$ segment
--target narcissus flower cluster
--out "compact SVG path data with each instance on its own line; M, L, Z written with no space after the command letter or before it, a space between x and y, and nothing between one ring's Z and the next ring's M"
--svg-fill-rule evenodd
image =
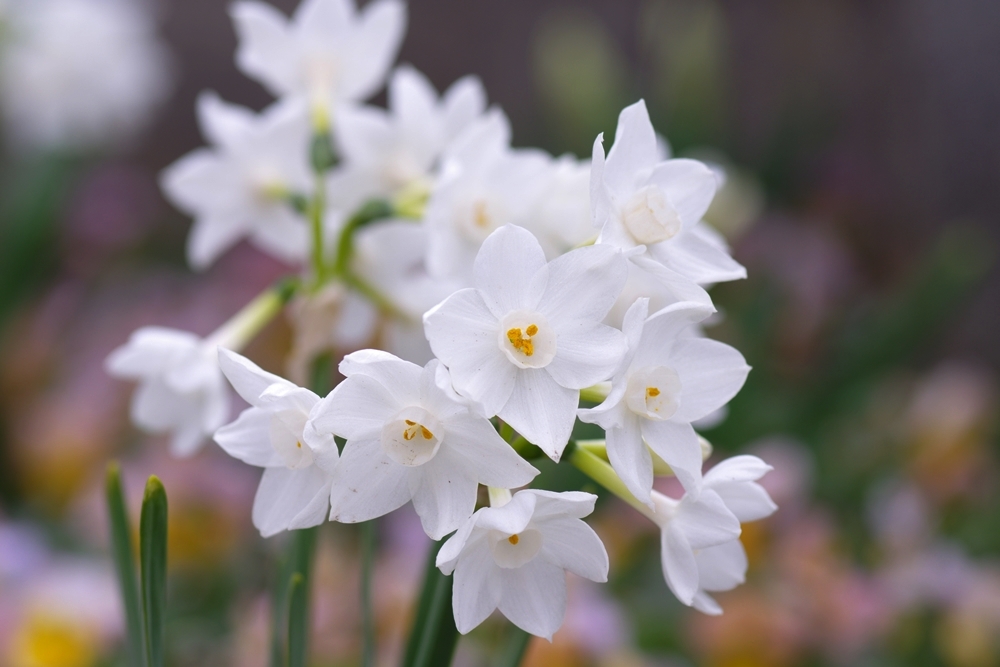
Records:
M623 109L609 153L598 136L591 161L510 147L510 124L473 76L461 79L440 96L425 77L409 65L390 70L403 36L406 8L396 0L377 0L358 12L349 0L305 0L291 19L260 1L239 2L232 10L239 38L237 65L280 98L260 114L227 104L208 92L199 101L199 119L211 148L199 149L167 169L162 183L169 198L196 218L188 246L191 265L201 270L242 238L301 270L208 338L160 329L143 329L108 359L109 372L141 382L132 411L137 424L152 431L172 430L177 454L190 454L208 434L230 455L265 469L251 515L263 536L333 521L362 523L411 503L431 540L447 539L437 556L438 568L455 577L453 607L458 630L468 632L497 609L523 630L550 639L562 622L566 600L565 571L599 582L608 580L608 558L601 539L583 520L594 510L596 495L532 489L535 456L575 465L649 518L661 530L663 578L680 601L709 614L722 613L711 594L741 584L748 564L739 539L742 523L764 518L776 509L758 481L770 468L754 456L735 456L702 473L706 444L696 431L698 421L717 412L740 390L750 369L737 349L705 337L701 325L715 312L707 288L745 275L719 234L702 220L720 183L717 172L695 160L665 158L643 101ZM294 324L315 349L338 352L342 381L325 396L258 367L238 351L290 298L296 303ZM673 499L652 489L655 474L675 474L685 493ZM230 422L223 376L250 406ZM606 432L603 441L573 439L579 421L597 425ZM361 102L388 84L387 110ZM488 489L489 506L478 506L481 486Z

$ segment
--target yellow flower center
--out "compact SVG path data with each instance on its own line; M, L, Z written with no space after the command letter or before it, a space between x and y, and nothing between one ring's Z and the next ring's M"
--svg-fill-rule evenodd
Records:
M518 535L517 534L513 534L508 537L508 542L512 545L516 545L519 543L520 539Z
M660 390L656 387L646 387L646 394L647 398L656 397L660 395Z
M534 344L531 338L538 333L538 327L534 324L530 324L523 333L520 328L512 328L507 331L507 337L512 346L517 350L526 356L532 356L534 353Z
M432 432L423 425L410 420L404 420L407 427L403 430L403 438L407 441L413 440L417 436L418 432L424 440L430 440L434 437Z
M492 223L492 220L488 210L487 203L483 200L477 200L473 206L473 221L476 226L482 229L489 229Z

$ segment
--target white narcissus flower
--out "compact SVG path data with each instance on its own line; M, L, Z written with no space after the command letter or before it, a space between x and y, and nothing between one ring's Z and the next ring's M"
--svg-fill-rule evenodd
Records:
M388 86L388 110L367 106L346 106L339 110L333 132L341 157L341 167L331 176L330 191L341 202L349 210L372 196L393 197L410 187L428 191L432 184L432 173L446 145L486 111L486 94L479 80L471 76L458 80L440 98L427 78L412 67L402 66L393 73Z
M540 150L511 150L509 121L499 109L493 109L470 125L448 148L442 160L442 173L427 203L424 218L429 234L427 265L432 276L454 278L469 282L474 262L480 247L488 236L503 225L512 224L529 227L534 213L548 184L551 167L549 156Z
M196 149L167 168L162 174L161 185L168 198L181 209L195 217L187 248L188 261L194 268L203 269L229 248L245 237L262 250L283 261L299 264L307 254L309 236L305 221L288 202L288 196L308 191L312 179L308 157L310 130L304 106L294 102L278 102L257 115L244 107L225 103L213 93L202 93L197 106L202 131L213 147Z
M25 148L92 148L107 144L119 144L132 138L146 126L155 108L167 98L172 85L170 53L156 33L155 21L145 4L120 0L12 0L3 15L2 56L0 60L0 103L7 126L8 143Z
M741 533L740 522L726 506L721 497L713 490L704 488L699 492L687 493L678 501L653 490L652 495L654 510L650 517L661 529L661 565L667 585L677 598L685 605L692 606L700 588L698 554L705 550L732 542L738 539Z
M479 625L496 609L522 630L550 640L563 621L566 603L566 570L596 582L607 582L609 563L607 553L599 537L581 518L592 513L597 496L581 492L557 493L530 489L517 492L504 506L480 508L442 547L437 557L437 566L446 574L454 573L453 608L457 628L463 635Z
M310 416L321 400L316 394L263 370L239 354L219 347L218 352L219 365L238 394L251 405L234 421L215 431L214 439L228 454L249 464L264 468L252 510L253 523L265 538L281 531L315 526L323 522L327 514L331 484L330 474L338 460L338 450L332 435L323 435L305 428Z
M724 460L712 468L704 477L704 488L713 490L742 524L766 518L776 511L777 507L766 491L757 481L773 468L757 457L746 455L741 455ZM723 610L708 593L731 590L744 582L747 565L747 556L740 539L735 540L701 550L695 554L698 571L699 588L693 599L692 605L704 614L719 615Z
M547 257L551 259L573 248L581 246L595 237L589 201L590 160L578 160L571 155L565 155L553 161L545 190L526 224L539 240Z
M346 356L338 368L346 377L316 409L309 426L318 433L339 435L347 440L340 462L335 470L331 498L331 520L351 523L369 520L395 510L411 500L427 534L436 540L457 529L474 511L479 483L507 488L525 485L539 472L521 458L497 433L488 420L473 413L447 385L447 374L435 359L423 368L382 351L364 350Z
M750 370L741 354L731 346L690 333L691 329L715 311L699 303L684 302L669 306L647 319L648 299L638 299L626 315L623 329L630 346L621 368L614 376L610 393L605 401L595 408L579 410L581 421L598 424L605 429L607 453L612 466L635 497L648 504L653 480L653 466L649 448L669 464L687 491L695 491L701 483L702 452L692 423L719 409L738 393Z
M643 246L646 251L632 259L641 269L654 273L663 294L676 300L691 300L692 284L707 285L746 277L745 269L731 258L716 233L701 221L710 204L718 186L718 179L711 169L701 162L688 159L662 159L644 101L640 101L621 111L614 143L605 160L602 135L594 142L591 177L591 204L595 221L601 230L598 242L626 249ZM659 272L648 265L653 262L662 266Z
M299 97L308 103L314 113L326 115L334 104L365 100L381 88L402 41L406 25L406 5L399 0L374 0L358 13L352 0L303 0L291 20L268 3L244 0L233 5L231 11L239 41L236 57L237 66L246 74L258 80L277 97Z
M126 344L114 350L106 360L106 370L111 376L140 381L131 401L131 418L136 425L151 433L172 432L171 451L175 456L188 456L197 451L207 437L225 422L230 412L230 393L218 365L215 344L188 332L160 327L143 327L134 332Z
M626 263L620 252L608 246L592 246L574 250L548 263L537 240L528 230L507 225L493 233L484 243L474 264L474 287L457 291L424 316L425 331L433 352L448 368L457 391L482 406L485 415L497 415L553 459L559 460L575 421L580 389L605 381L616 370L627 348L623 333L601 323L626 279Z

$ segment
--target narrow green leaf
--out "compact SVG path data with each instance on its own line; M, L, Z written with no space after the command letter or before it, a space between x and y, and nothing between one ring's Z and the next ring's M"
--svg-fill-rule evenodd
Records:
M270 667L285 667L290 648L289 624L290 620L289 606L286 602L291 586L291 580L297 574L303 578L303 599L301 603L304 615L304 625L308 629L309 588L312 560L317 532L317 527L292 531L286 553L281 563L278 575L272 590L272 613ZM303 655L307 654L307 646L308 632L302 638L301 650Z
M292 575L289 583L288 600L288 667L305 667L307 659L308 632L309 628L308 607L308 591L306 579L302 573L297 572Z
M422 587L402 663L403 667L443 667L449 665L457 643L458 635L451 606L451 597L453 581L452 576L445 576L434 564L442 542L433 543L428 555Z
M511 625L511 631L504 650L498 663L498 667L520 667L532 639L533 635L515 626Z
M146 659L148 667L163 667L165 650L164 642L166 594L167 534L168 508L166 492L158 477L151 476L146 485L141 512L140 525L140 553L145 646Z
M108 506L112 556L114 562L125 613L127 664L131 667L140 667L144 666L142 612L132 547L132 534L122 490L120 467L116 461L108 465L106 477L106 497Z
M406 646L401 664L402 667L412 667L419 649L427 619L427 614L433 599L436 581L434 574L438 571L435 565L437 554L443 542L433 542L430 548L425 565L423 581Z
M361 583L361 604L363 631L362 662L363 667L373 667L375 662L375 633L374 612L371 592L376 543L376 520L370 520L361 524L361 558L362 562Z

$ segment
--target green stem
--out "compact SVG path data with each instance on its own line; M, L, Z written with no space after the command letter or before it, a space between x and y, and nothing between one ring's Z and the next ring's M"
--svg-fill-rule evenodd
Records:
M327 276L324 248L324 236L325 190L325 178L322 172L317 172L315 178L314 195L310 203L309 218L312 237L312 261L315 283L317 287L325 283Z
M112 552L125 612L128 665L132 667L141 667L144 663L143 619L132 546L132 535L122 490L120 467L116 461L108 465L106 480L106 496L108 505Z
M655 522L656 518L652 509L634 497L614 471L611 465L586 448L577 446L573 448L569 458L576 467L637 510Z
M361 601L363 640L363 659L362 666L367 667L373 667L375 663L375 624L372 594L372 583L376 544L376 520L372 520L361 523L361 558L362 562L361 581Z
M296 290L295 284L284 281L261 293L228 320L206 339L206 343L211 346L219 346L235 351L240 351L278 314Z
M524 659L533 636L529 633L513 625L511 635L499 661L498 667L519 667Z
M288 596L288 667L305 667L307 660L307 643L309 626L308 613L308 590L305 577L301 572L296 572L290 577Z
M270 661L271 667L286 667L286 657L292 654L306 656L309 624L309 584L311 580L312 559L317 535L317 527L294 530L272 592L271 656ZM297 575L302 578L301 591L292 596L292 582ZM291 625L293 621L297 624L293 630Z
M436 566L436 556L443 542L435 542L429 551L421 591L403 658L402 667L444 667L449 665L458 639L458 634L451 608L451 597L453 577L444 575Z

